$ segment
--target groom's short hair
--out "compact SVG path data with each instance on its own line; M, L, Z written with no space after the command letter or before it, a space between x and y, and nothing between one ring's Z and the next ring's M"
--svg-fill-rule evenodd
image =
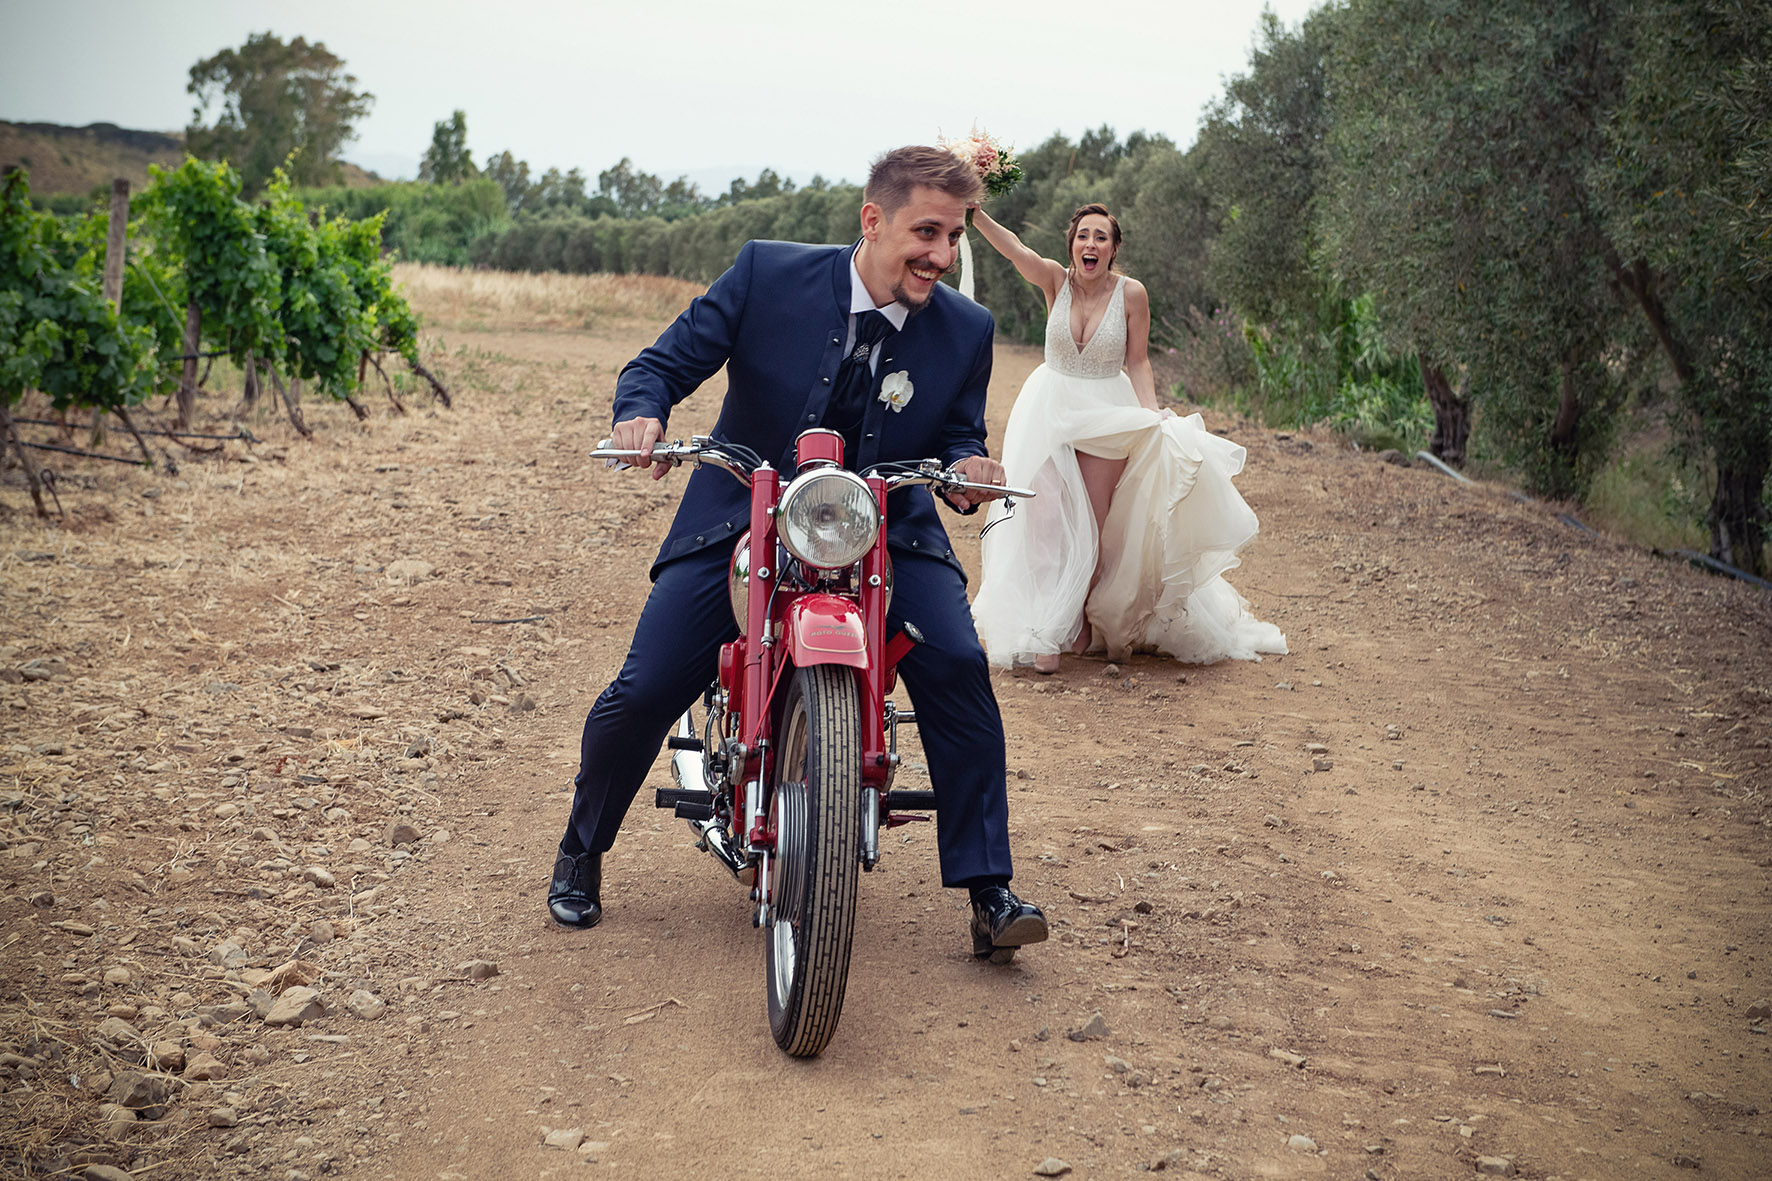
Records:
M976 168L953 153L941 148L921 145L903 147L887 152L874 161L864 193L864 201L878 206L889 219L909 201L913 190L918 187L929 187L966 203L977 201L983 196L983 187Z

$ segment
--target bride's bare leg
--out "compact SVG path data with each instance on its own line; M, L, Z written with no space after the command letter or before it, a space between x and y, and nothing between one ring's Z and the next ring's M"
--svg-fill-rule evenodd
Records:
M1125 459L1109 459L1091 455L1079 451L1076 457L1095 520L1098 545L1096 567L1091 580L1091 588L1101 571L1102 559L1099 541L1103 534L1115 490L1127 463ZM1073 652L1081 653L1087 650L1092 639L1091 630L1086 613L1077 640L1072 647Z

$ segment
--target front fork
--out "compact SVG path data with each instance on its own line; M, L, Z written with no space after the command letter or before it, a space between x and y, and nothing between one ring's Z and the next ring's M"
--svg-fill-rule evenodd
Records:
M897 750L897 726L903 723L916 724L916 714L910 710L900 710L894 702L886 701L883 710L883 729L889 746L885 755L885 773L883 782L877 785L871 784L863 789L863 807L860 861L864 871L872 871L878 863L880 855L879 837L882 817L885 811L882 798L888 796L901 760Z
M769 765L769 740L760 741L755 752L725 744L723 752L712 759L716 774L710 774L707 742L718 744L725 729L723 709L728 693L717 688L709 692L707 725L703 736L697 736L690 711L681 716L670 739L672 775L682 795L696 794L711 800L704 814L694 805L678 804L678 810L696 835L695 848L712 854L740 880L746 869L752 870L752 897L759 906L753 924L767 928L770 920L768 884L772 852L766 844L748 838L766 830L765 797L761 774ZM892 785L901 762L897 738L897 726L916 723L916 713L888 699L881 704L881 732L887 748L872 760L877 769L875 777L862 789L862 810L858 857L863 869L871 872L879 863L882 819L888 827L919 817L888 814ZM711 802L719 793L719 781L732 771L742 774L749 764L760 772L742 783L743 815L731 817L744 841L735 841L727 820ZM901 634L885 647L890 669L915 640Z

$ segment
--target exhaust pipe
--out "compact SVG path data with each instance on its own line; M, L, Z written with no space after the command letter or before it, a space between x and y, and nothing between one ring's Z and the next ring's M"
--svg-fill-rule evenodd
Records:
M708 797L711 789L705 771L705 752L703 743L696 734L691 713L686 710L680 717L668 744L671 749L671 774L679 789ZM750 866L745 856L735 849L729 832L717 817L711 816L705 819L688 819L689 826L696 835L695 847L710 853L736 877Z
M686 710L679 718L674 732L668 744L671 748L671 775L681 790L704 792L709 788L705 773L705 750L695 732L690 712Z
M710 853L730 870L736 879L747 866L746 859L733 848L730 836L724 826L715 818L703 821L691 821L690 826L698 835L697 848Z

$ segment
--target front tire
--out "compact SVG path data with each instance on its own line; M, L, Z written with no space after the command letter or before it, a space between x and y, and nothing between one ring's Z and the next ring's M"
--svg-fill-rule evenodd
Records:
M859 873L858 853L861 783L861 727L857 686L852 672L841 666L815 666L795 670L784 705L771 814L777 844L771 863L772 924L765 947L765 971L770 1027L777 1045L791 1056L808 1057L820 1054L836 1031L844 999L853 933Z

